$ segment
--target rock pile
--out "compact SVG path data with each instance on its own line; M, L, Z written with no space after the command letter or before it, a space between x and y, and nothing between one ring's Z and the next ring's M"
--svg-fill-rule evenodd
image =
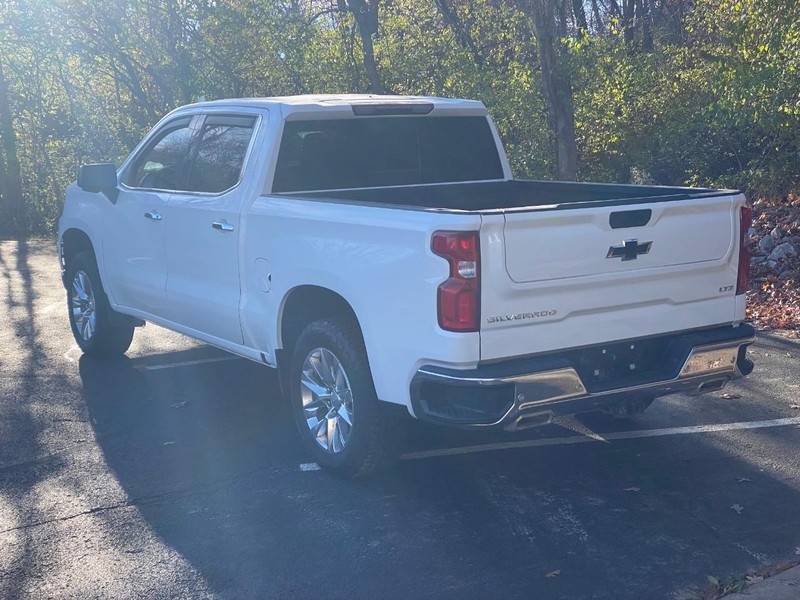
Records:
M786 235L781 228L775 227L767 234L762 236L757 243L752 260L753 265L759 265L778 275L782 279L791 276L793 269L797 269L797 258L800 253L800 235ZM758 235L757 229L751 228L751 234Z
M778 201L756 201L753 205L753 225L750 231L749 246L751 253L750 290L748 294L748 319L763 328L776 328L800 330L800 197L791 195Z

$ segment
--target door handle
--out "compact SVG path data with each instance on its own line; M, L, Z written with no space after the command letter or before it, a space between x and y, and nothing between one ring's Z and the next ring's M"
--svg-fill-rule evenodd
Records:
M229 232L234 230L234 225L225 221L216 221L212 223L212 228L220 231Z
M148 211L144 213L144 217L155 221L159 221L162 220L162 216L159 212L152 210L154 211Z

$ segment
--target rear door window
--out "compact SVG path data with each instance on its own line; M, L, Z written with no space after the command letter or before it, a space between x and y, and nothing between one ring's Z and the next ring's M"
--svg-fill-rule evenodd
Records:
M234 116L211 116L206 118L199 135L196 148L189 171L187 191L207 193L222 193L238 184L255 125L256 117Z

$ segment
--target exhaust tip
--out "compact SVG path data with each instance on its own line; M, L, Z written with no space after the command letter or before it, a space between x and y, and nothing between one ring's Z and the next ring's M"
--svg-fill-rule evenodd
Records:
M517 419L504 428L508 431L518 431L546 425L552 423L553 417L553 413L548 411L524 415L519 416Z
M728 378L722 379L705 382L699 385L696 391L696 394L700 394L718 391L724 388L728 382Z

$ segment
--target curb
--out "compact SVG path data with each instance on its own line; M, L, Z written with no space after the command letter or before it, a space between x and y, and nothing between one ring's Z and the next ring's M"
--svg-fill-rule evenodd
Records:
M796 600L800 599L800 564L780 573L749 586L743 591L725 596L725 600Z

